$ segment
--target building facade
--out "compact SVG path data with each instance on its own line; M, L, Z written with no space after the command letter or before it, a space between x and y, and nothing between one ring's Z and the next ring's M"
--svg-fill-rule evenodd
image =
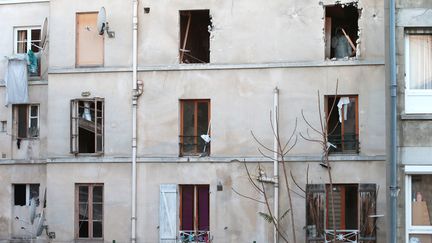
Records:
M247 198L262 199L249 180L246 165L253 181L262 175L273 176L273 153L260 154L260 144L274 147L271 116L277 112L281 142L287 141L293 130L298 142L285 158L292 197L297 242L323 242L331 236L333 214L338 234L355 238L360 242L385 242L384 219L379 216L385 212L385 186L385 122L384 1L378 0L309 2L276 0L266 3L254 0L185 2L181 1L138 1L138 16L134 18L134 2L69 0L36 1L8 0L0 2L1 56L8 56L0 62L0 77L6 77L0 88L0 118L1 122L0 143L0 242L25 242L34 237L44 242L127 242L134 238L131 228L136 221L136 242L273 242L273 227L259 213L267 213L266 205ZM23 54L28 60L27 70L32 70L32 47L38 64L36 71L28 74L28 100L24 102L9 102L11 86L10 75L15 54ZM328 126L324 131L328 136L333 188L329 186L328 170L323 165L323 150L320 144L309 141L323 138L312 129L320 129L320 113ZM279 218L289 208L282 166L279 181ZM136 217L133 217L133 162L136 147ZM288 216L280 220L281 229L292 239L291 220ZM37 237L39 214L45 214L47 229ZM103 6L105 11L104 33L100 33L98 21ZM266 183L270 201L273 206L273 183ZM48 31L44 42L43 20L48 18ZM35 221L31 222L32 205L37 205ZM335 207L332 213L329 196L334 195ZM137 38L135 49L134 32Z

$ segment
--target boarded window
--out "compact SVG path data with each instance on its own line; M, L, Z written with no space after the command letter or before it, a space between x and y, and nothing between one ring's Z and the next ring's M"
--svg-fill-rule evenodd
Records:
M358 113L358 96L326 96L326 112L328 119L328 140L332 145L330 148L330 152L357 153L359 152Z
M13 105L14 111L14 124L17 138L34 138L39 137L39 105L30 104L32 105L26 104L21 105Z
M181 100L180 103L181 122L180 145L180 156L189 155L197 155L204 156L209 155L210 151L210 141L205 139L205 135L210 136L210 100Z
M356 54L358 34L359 29L358 26L358 20L360 15L360 11L355 4L338 4L325 7L325 28L326 50L326 58L343 58L354 57Z
M210 14L209 10L192 10L190 11L180 11L180 63L210 63L210 37L211 21Z
M76 184L75 205L76 212L75 215L75 229L76 238L87 238L91 239L96 238L103 238L103 184Z
M71 136L71 153L77 154L80 153L95 153L99 154L103 153L104 143L104 100L100 98L94 98L92 99L76 99L71 101L71 130L70 128Z
M208 242L209 238L210 225L209 210L209 185L180 185L180 233L180 238L182 241L192 238L197 242Z
M77 13L76 16L76 66L102 66L104 57L104 39L103 35L99 35L97 28L97 13Z

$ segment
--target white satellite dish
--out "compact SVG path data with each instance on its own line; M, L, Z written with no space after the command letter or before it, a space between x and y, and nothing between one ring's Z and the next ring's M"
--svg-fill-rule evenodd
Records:
M37 237L41 235L43 231L46 227L44 224L45 220L45 210L43 210L40 215L39 219L36 226L36 235Z
M97 28L99 35L103 35L105 32L106 30L107 36L111 38L115 37L115 33L114 31L110 31L109 28L108 22L106 20L106 12L104 7L101 7L101 8L98 14L97 23Z
M30 207L29 214L30 212L29 220L30 218L30 222L32 225L36 216L36 202L35 198L32 198L30 201Z
M42 48L43 48L47 39L48 29L48 20L49 19L45 18L42 25L41 36L41 44L40 44Z

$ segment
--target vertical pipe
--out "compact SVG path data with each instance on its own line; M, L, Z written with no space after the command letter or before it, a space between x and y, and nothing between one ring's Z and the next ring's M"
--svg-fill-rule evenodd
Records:
M397 93L396 60L396 38L395 33L396 29L395 20L395 0L389 0L389 38L390 80L390 127L390 155L389 153L390 161L390 184L389 188L390 196L390 235L388 238L390 243L394 243L397 242L397 196L398 192L397 179L397 109Z
M274 226L274 243L278 243L278 230L277 232L279 213L279 180L278 176L279 172L278 155L277 150L278 152L278 140L279 132L278 128L279 108L278 110L279 102L279 91L277 87L275 87L274 91L273 124L274 129L277 136L274 136L273 147L274 155L273 153L274 167L274 177L275 181L274 186L274 214L273 214L276 219L276 223Z
M138 21L138 0L133 0L133 32L133 39L132 68L132 165L131 178L132 182L131 195L132 193L131 202L131 243L136 243L136 223L137 219L136 216L137 200L136 196L137 190L137 168L136 164L137 150L137 101L138 97L137 82L137 43Z

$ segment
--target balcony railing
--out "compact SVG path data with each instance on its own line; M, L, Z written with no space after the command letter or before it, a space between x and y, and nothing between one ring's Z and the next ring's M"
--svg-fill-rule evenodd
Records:
M210 231L189 231L185 230L183 231L179 231L180 243L200 243L204 242L205 243L209 243L211 242L210 237Z
M359 230L336 230L336 243L358 243L359 234ZM325 230L325 243L329 243L333 242L335 233L333 230Z
M348 133L343 134L345 135L329 135L328 138L328 142L329 142L336 147L330 146L330 152L352 153L359 153L359 148L360 150L359 143L359 138L358 134Z
M206 143L200 136L179 136L179 152L180 156L208 156L210 151L210 143Z

